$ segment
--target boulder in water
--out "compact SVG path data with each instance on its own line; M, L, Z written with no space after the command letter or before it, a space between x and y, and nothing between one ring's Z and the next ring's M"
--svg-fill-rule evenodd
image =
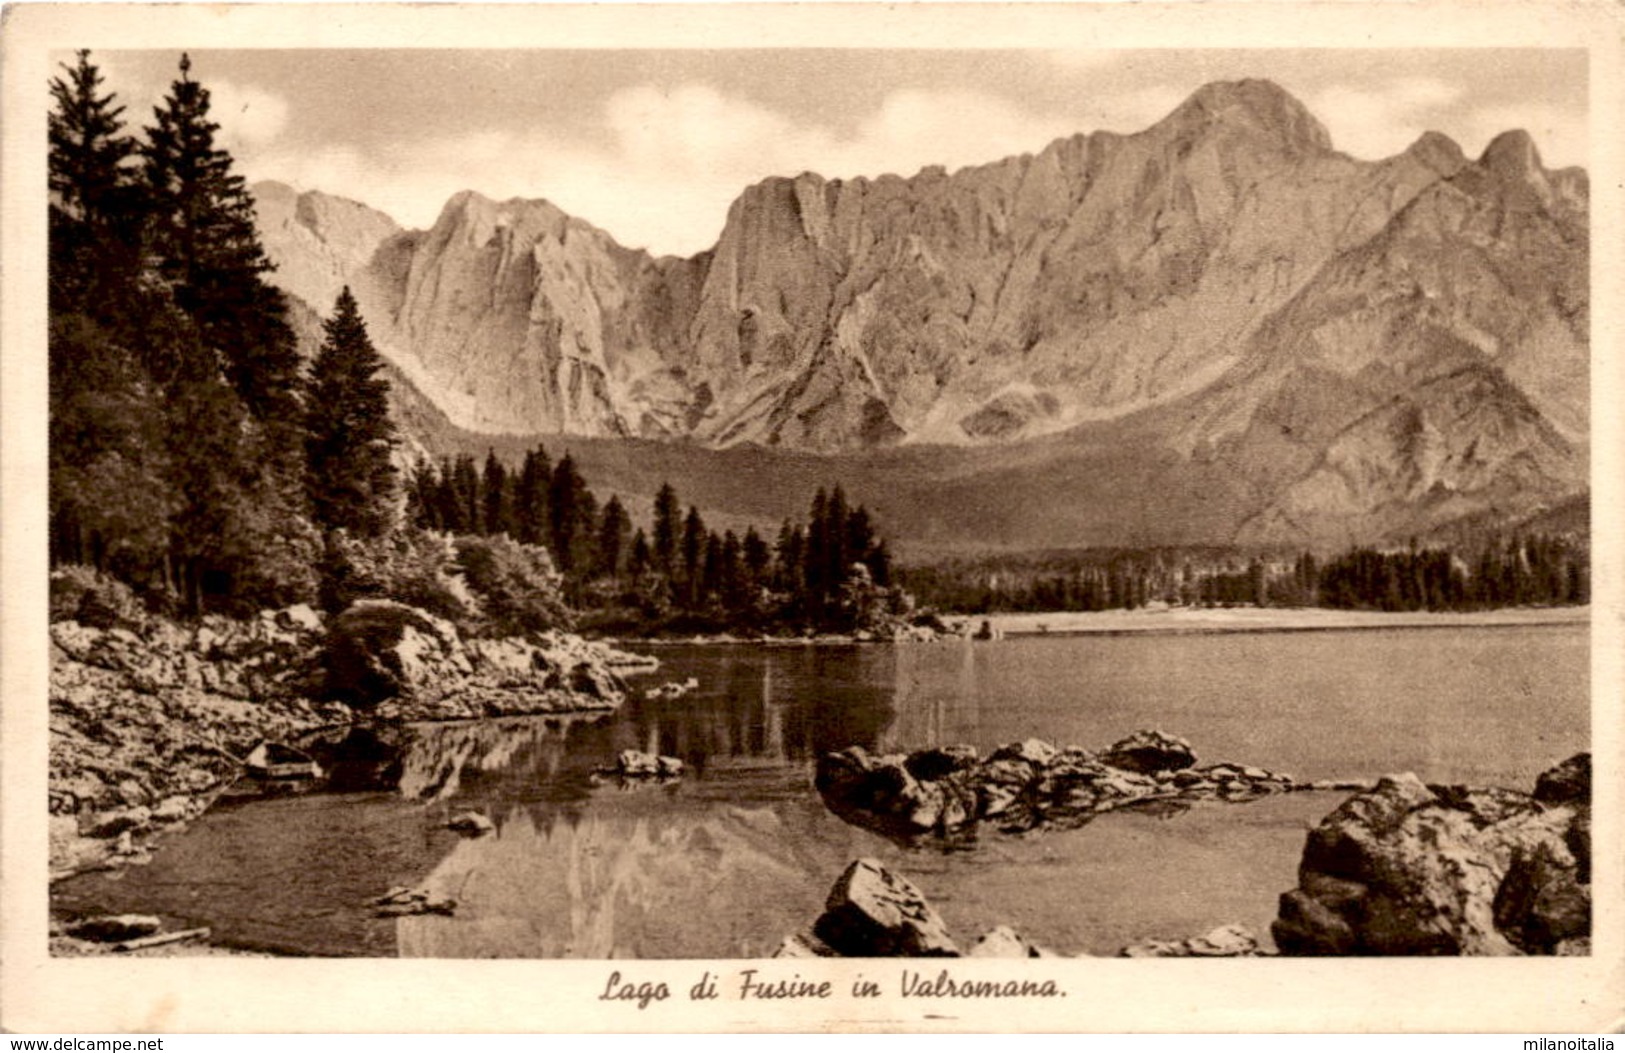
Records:
M858 859L851 864L831 889L824 912L814 925L814 935L839 955L850 957L899 956L911 957L958 956L959 952L939 915L914 885L905 878L889 871L873 859Z
M1143 802L1218 798L1237 802L1306 787L1295 780L1254 766L1218 765L1202 771L1190 767L1196 757L1185 740L1154 731L1140 731L1100 753L1031 739L1004 745L982 760L971 746L935 747L904 755L874 756L858 745L820 757L814 783L829 810L849 822L908 844L927 835L967 841L986 820L1002 831L1019 832L1046 827L1082 825L1103 811Z
M1024 959L1059 957L1053 952L1034 944L1008 925L999 925L977 939L967 952L966 957L977 958Z
M1102 763L1112 767L1144 774L1190 768L1195 764L1196 758L1189 743L1184 739L1168 735L1156 730L1141 730L1109 747L1099 758Z
M416 692L442 668L454 666L462 656L456 629L448 622L408 605L386 600L360 600L332 620L324 654L327 675L326 688L330 696L358 708L372 708L386 700Z
M1589 804L1575 793L1573 773L1590 765L1587 757L1572 759L1541 778L1552 804L1516 791L1427 785L1411 774L1383 777L1374 789L1349 798L1309 835L1300 866L1298 887L1284 894L1271 932L1284 955L1466 955L1551 954L1590 934L1589 854Z
M488 816L476 811L465 811L454 816L445 824L448 829L468 837L480 837L495 830L495 824Z

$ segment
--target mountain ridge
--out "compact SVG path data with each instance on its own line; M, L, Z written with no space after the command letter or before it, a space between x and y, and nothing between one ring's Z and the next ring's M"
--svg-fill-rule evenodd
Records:
M284 291L319 308L339 280L352 284L381 352L451 424L475 432L665 439L719 448L746 444L836 457L893 446L1046 448L1038 440L1116 429L1190 469L1223 473L1248 498L1217 516L1236 540L1435 528L1453 517L1520 516L1583 492L1588 461L1588 185L1583 169L1546 170L1528 133L1503 132L1472 160L1449 137L1429 131L1391 159L1364 163L1337 152L1323 125L1291 95L1265 80L1209 84L1144 132L1063 136L1038 151L951 172L931 166L910 177L768 177L740 191L711 250L690 257L652 256L543 201L456 193L428 231L407 231L359 203L274 189L261 197L262 232ZM1109 499L1115 478L1081 482L1073 501Z

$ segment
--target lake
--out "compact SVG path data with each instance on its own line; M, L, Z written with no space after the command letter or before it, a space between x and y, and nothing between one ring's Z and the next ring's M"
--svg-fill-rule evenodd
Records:
M1279 893L1292 887L1305 832L1346 795L1303 792L1244 804L1204 803L1174 814L1111 813L1079 829L1015 837L985 832L971 851L900 847L829 815L810 784L816 757L852 744L889 752L962 742L989 749L1028 736L1096 748L1145 726L1187 737L1202 763L1230 760L1317 780L1411 770L1426 780L1529 787L1543 769L1589 746L1588 629L1571 625L1188 635L1131 634L859 646L659 645L660 672L633 681L632 697L617 713L577 718L517 718L332 736L315 746L335 776L328 790L292 797L222 802L187 829L164 839L151 865L69 879L52 889L56 909L157 912L173 925L211 925L216 941L293 954L466 957L711 958L764 956L819 914L831 883L854 857L875 856L916 882L963 943L1001 922L1062 953L1109 954L1145 936L1182 937L1241 921L1265 939ZM625 786L593 775L627 747L682 757L689 773L667 784ZM459 899L457 915L376 919L368 902L394 885L423 886ZM494 835L468 840L443 828L453 813L481 809L498 823ZM677 700L647 700L647 688L695 677L699 689Z

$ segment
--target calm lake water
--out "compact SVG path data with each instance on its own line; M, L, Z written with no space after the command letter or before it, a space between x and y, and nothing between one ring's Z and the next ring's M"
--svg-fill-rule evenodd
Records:
M428 725L319 745L336 771L332 792L222 804L162 845L151 865L72 879L52 890L56 908L158 912L173 924L210 925L217 940L299 954L468 957L758 957L818 915L830 885L852 858L874 855L915 881L964 941L1002 922L1061 952L1108 954L1141 937L1182 937L1238 920L1265 937L1280 892L1293 886L1305 832L1345 795L1308 792L1243 804L1206 803L1174 815L1113 813L1077 830L1016 837L987 833L970 852L902 848L830 816L810 784L816 756L854 743L885 751L966 742L985 749L1030 736L1097 748L1143 726L1189 738L1203 763L1230 759L1308 778L1369 776L1410 769L1429 781L1531 786L1539 772L1588 745L1587 629L1565 626L1209 635L1083 636L865 647L661 646L661 671L634 681L634 697L615 715ZM671 784L624 787L592 776L625 747L684 757L690 774ZM395 885L423 886L459 899L457 915L375 919L368 901ZM449 815L478 808L497 821L497 833L469 841L442 828ZM701 687L678 701L643 700L643 689L693 676Z

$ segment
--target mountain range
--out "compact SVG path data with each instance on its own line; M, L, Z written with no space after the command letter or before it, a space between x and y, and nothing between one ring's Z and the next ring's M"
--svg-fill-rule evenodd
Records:
M1266 80L1210 84L1142 133L1072 135L1031 154L952 172L930 167L909 178L771 177L745 189L731 205L714 248L690 258L652 257L544 201L453 195L430 230L408 230L360 203L265 182L254 186L263 243L308 343L343 284L355 291L375 343L389 362L405 429L418 450L478 447L491 435L538 437L573 448L596 486L643 495L650 463L724 515L780 517L805 505L790 481L842 482L907 544L1018 546L1207 543L1334 544L1437 533L1462 522L1513 523L1580 499L1588 490L1588 181L1582 169L1546 170L1529 135L1509 130L1471 160L1447 137L1430 132L1394 158L1366 163L1336 151L1323 125L1291 95Z

